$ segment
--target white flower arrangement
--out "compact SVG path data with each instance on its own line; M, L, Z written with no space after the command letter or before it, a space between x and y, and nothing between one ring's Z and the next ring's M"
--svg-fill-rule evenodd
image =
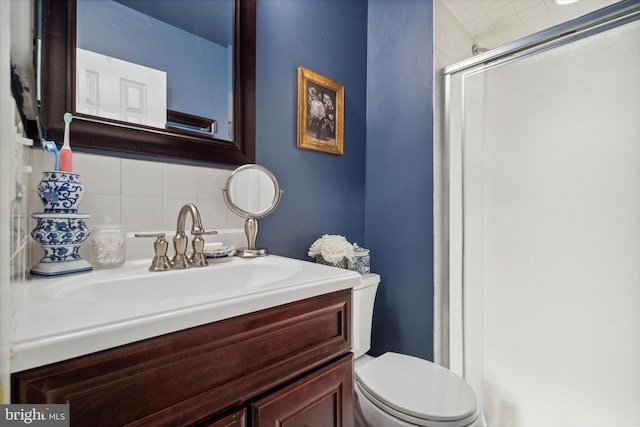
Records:
M352 263L354 259L354 254L353 245L347 241L345 237L340 235L329 235L325 234L314 242L309 249L308 256L313 257L321 256L326 261L332 263L340 262L342 259L346 258Z

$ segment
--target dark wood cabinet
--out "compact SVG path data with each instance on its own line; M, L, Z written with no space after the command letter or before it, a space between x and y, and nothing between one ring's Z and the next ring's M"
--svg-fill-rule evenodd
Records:
M351 290L347 289L138 342L18 373L12 375L12 403L69 403L71 426L192 426L211 427L255 425L276 427L276 421L290 417L291 408L298 408L297 420L305 420L306 425L288 421L280 425L337 426L353 426L353 359L351 353ZM326 425L325 418L335 421Z
M243 407L238 409L234 410L227 414L215 417L204 422L198 424L194 427L247 427L246 412L247 414L246 408Z
M228 413L223 415L219 415L213 418L198 424L198 425L194 427L246 427L247 423L247 409L243 407L233 410Z
M295 427L352 426L353 420L353 363L351 355L349 355L267 396L252 403L252 427Z

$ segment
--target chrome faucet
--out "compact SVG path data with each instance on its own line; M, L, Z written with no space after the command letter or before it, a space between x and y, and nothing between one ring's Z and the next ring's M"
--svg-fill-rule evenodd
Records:
M171 266L175 269L184 269L192 266L199 267L208 265L204 252L204 240L202 235L207 234L216 234L216 231L205 231L202 225L200 213L194 204L190 203L183 206L178 214L176 234L173 239L175 254L171 262ZM185 222L188 214L191 214L192 224L191 233L194 237L192 241L193 252L191 258L187 257L186 252L188 244L188 238L185 232Z

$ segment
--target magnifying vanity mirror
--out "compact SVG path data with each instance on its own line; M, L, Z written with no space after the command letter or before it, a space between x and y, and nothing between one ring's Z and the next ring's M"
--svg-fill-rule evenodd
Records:
M234 255L247 258L269 255L268 249L256 249L256 239L258 231L258 219L264 217L273 212L279 203L283 191L279 188L278 182L272 172L259 165L249 164L240 167L233 171L227 181L226 186L223 190L224 199L230 210L239 216L245 218L245 231L248 243L246 248L238 248Z

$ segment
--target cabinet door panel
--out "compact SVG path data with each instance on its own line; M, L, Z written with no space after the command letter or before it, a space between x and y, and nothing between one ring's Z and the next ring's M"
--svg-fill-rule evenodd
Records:
M257 427L353 427L353 359L351 353L335 362L257 401L252 404L252 426Z
M246 408L240 408L242 409L237 409L230 413L223 416L217 417L199 424L195 427L246 427Z

